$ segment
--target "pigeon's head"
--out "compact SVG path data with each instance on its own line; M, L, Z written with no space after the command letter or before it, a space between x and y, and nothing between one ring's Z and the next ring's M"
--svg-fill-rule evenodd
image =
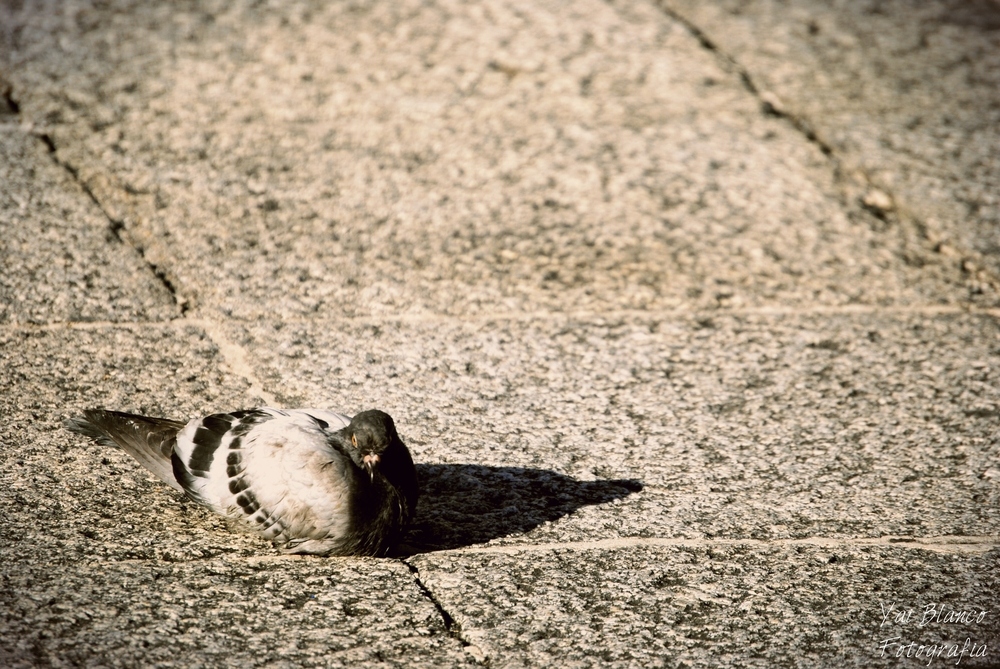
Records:
M341 449L348 453L356 465L368 473L372 485L381 487L385 493L395 497L400 521L404 524L411 518L416 506L418 494L418 481L413 461L409 451L398 435L392 418L384 412L377 410L369 410L357 414L346 427L336 433L342 444Z
M352 459L372 476L387 454L400 447L404 448L396 431L393 419L386 413L379 410L368 410L355 415L348 426L344 430L350 443Z

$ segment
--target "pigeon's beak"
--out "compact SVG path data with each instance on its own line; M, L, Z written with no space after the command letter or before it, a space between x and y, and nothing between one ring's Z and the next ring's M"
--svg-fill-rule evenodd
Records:
M374 453L370 453L363 456L363 462L369 473L372 478L374 477L374 471L375 467L379 464L380 460L380 456Z

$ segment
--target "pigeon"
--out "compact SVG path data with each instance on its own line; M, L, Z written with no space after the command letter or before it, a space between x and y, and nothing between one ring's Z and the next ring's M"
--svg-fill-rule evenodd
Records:
M385 556L394 547L414 512L419 491L414 463L390 416L379 410L364 411L352 417L330 411L315 409L284 410L266 407L211 415L186 422L98 409L85 410L84 417L66 420L68 430L92 438L102 445L121 447L158 478L196 502L257 532L284 552L300 554Z

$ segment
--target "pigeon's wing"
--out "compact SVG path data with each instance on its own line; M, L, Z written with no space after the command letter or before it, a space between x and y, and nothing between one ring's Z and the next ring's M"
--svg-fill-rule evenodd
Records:
M102 445L119 447L127 452L148 470L176 490L181 491L182 487L174 477L171 461L178 434L185 424L174 420L141 416L122 412L92 409L84 411L84 417L67 419L64 425L71 431L92 438Z
M228 451L240 452L244 438L257 427L284 413L278 410L262 408L211 415L189 422L179 434L172 458L173 475L187 494L197 502L223 513L225 508L221 503L218 487L229 478L227 474L227 460L232 460Z
M351 417L343 414L323 409L306 408L306 409L287 410L287 414L291 416L301 415L306 416L315 421L322 430L331 432L339 430L351 423Z
M308 541L309 552L338 552L341 540L352 526L351 499L358 473L349 458L332 447L327 436L350 422L346 416L323 410L282 410L262 408L250 411L213 415L190 423L179 436L174 459L174 468L177 479L192 498L220 513L240 520L265 537L279 543L297 545Z

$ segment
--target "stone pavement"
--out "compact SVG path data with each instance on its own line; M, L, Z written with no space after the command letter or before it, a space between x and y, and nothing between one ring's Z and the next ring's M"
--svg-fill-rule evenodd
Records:
M1000 645L1000 2L990 1L647 0L225 3L45 2L0 3L0 422L0 666L228 667L451 666L999 666ZM92 405L177 418L263 404L389 410L418 462L423 497L401 555L390 560L288 557L179 497L120 452L86 443L61 429L62 419Z

